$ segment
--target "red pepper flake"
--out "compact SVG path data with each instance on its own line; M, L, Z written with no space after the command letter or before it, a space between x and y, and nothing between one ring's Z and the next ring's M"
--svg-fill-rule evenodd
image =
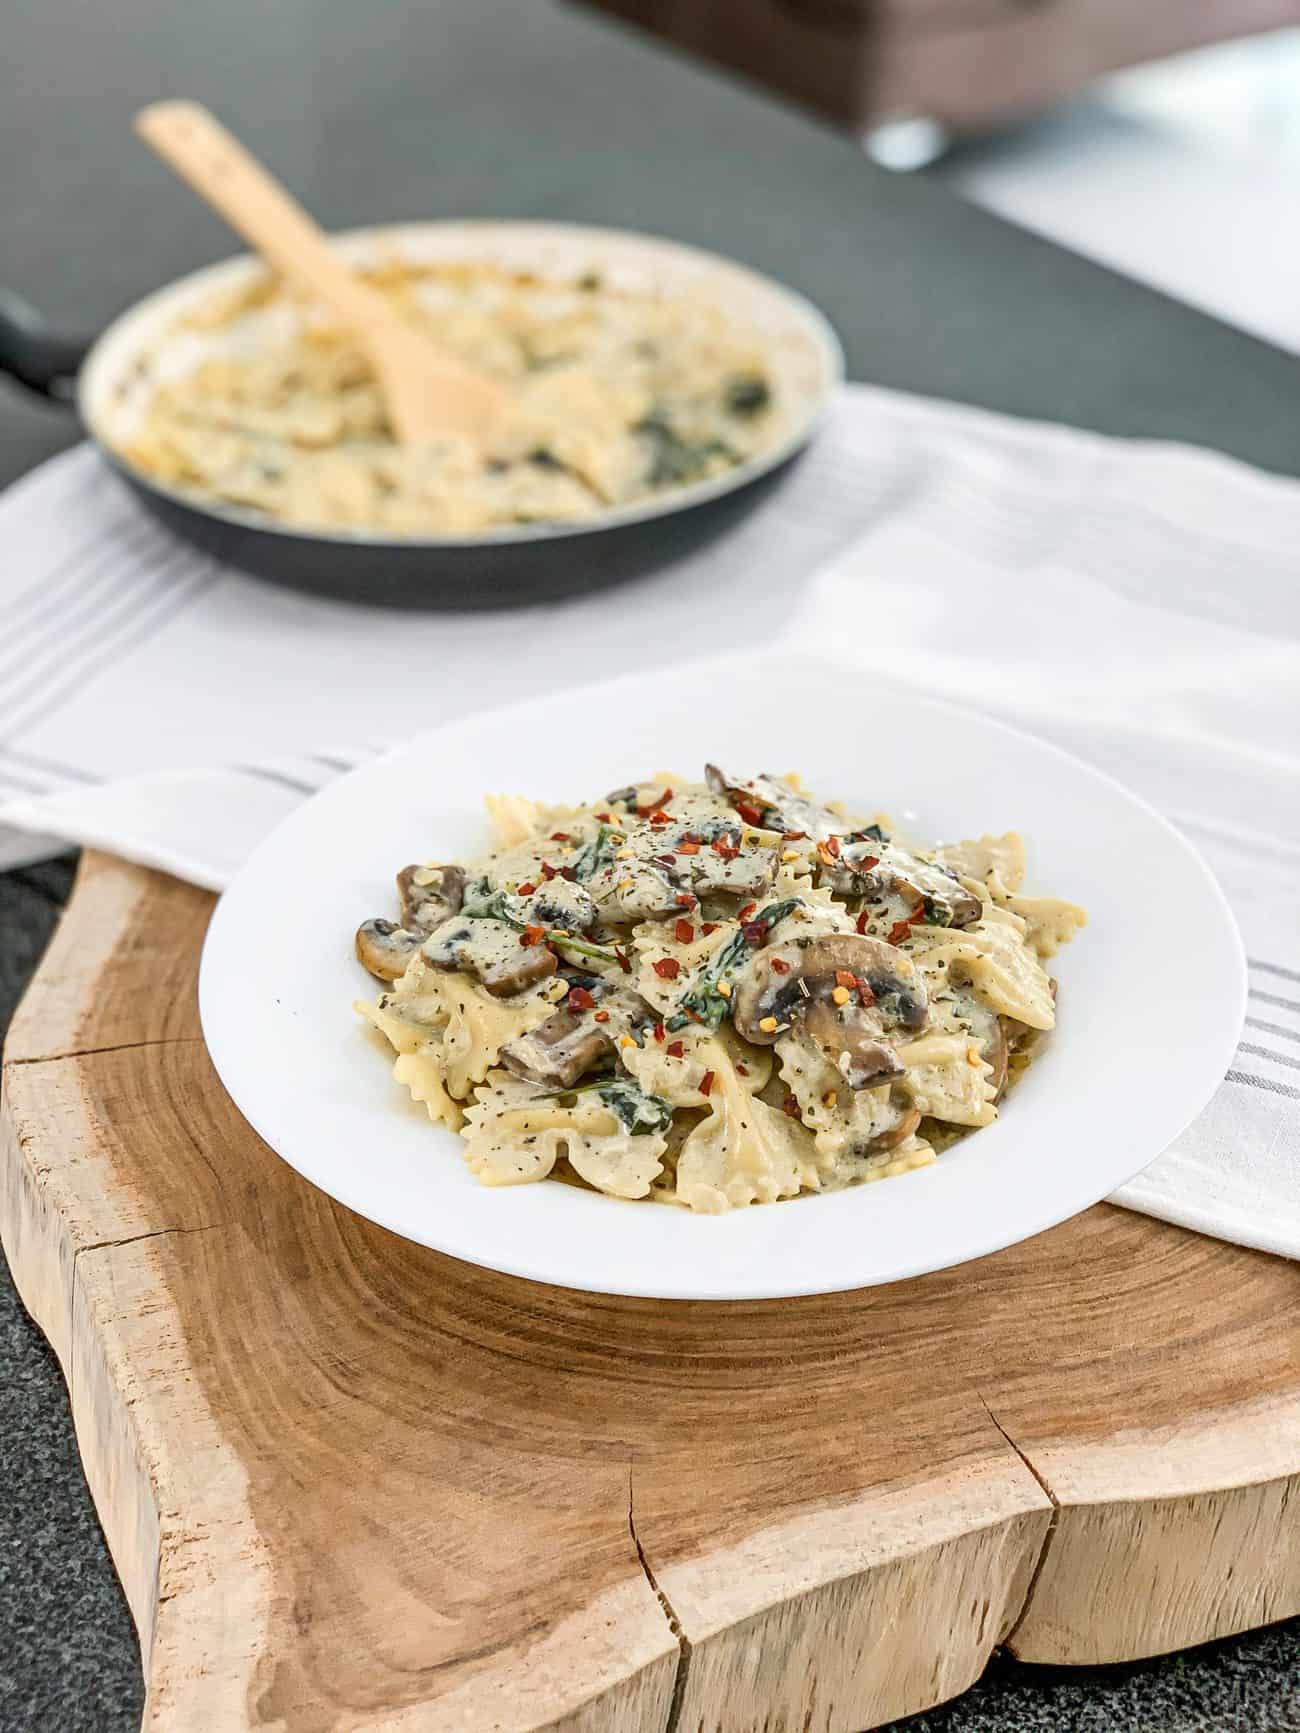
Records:
M851 861L847 863L852 871L863 874L869 872L879 864L879 857L869 856L862 856L857 862Z
M694 910L698 905L698 899L691 892L678 892L674 900L676 905L688 910Z
M808 833L795 830L797 831L784 831L785 841L790 842L807 839Z
M576 870L570 866L564 866L559 869L559 876L569 882L577 882L577 877Z
M736 918L738 922L743 923L749 920L753 915L757 908L756 902L751 901L743 906L738 912Z
M603 811L595 814L597 822L606 823L612 823L613 821L611 812Z
M796 1097L791 1093L786 1093L782 1105L784 1113L788 1116L796 1119L800 1117L799 1105Z
M749 1076L749 1068L742 1062L736 1062L736 1069L739 1074L745 1076Z
M839 837L833 835L826 840L824 845L828 853L833 857L839 857L841 847Z
M679 845L692 844L698 846L702 840L701 836L689 831L681 833Z
M614 956L620 968L623 972L632 973L632 966L625 952L619 946L614 946Z
M675 862L675 857L671 853L658 856L652 857L655 862L670 868L674 866Z
M872 1006L875 1002L875 995L868 981L862 977L858 977L856 982L862 1006Z
M522 896L530 896L535 893L537 886L530 882L520 884L517 888L517 893Z
M733 804L738 814L745 822L754 827L763 828L763 813L758 807L747 801L735 800Z
M789 972L791 967L790 963L781 959L776 957L769 958L769 966L775 972L783 975Z
M908 936L911 926L923 919L925 914L924 904L920 903L912 909L908 916L895 923L886 937L886 942L891 945L897 945Z
M684 1044L679 1040L675 1040L667 1045L665 1050L667 1055L676 1058L682 1058L684 1054Z
M857 977L850 971L838 969L835 972L835 982L837 986L852 990L857 984Z
M556 875L556 870L547 862L543 861L540 868L542 878L545 882L553 879Z
M668 803L674 794L670 786L664 790L662 794L646 804L637 806L635 810L640 817L651 817Z
M675 980L680 973L680 964L676 958L664 957L652 963L654 971L661 979L670 980Z
M704 936L708 936L718 929L719 923L707 921L702 924L701 933Z
M601 1023L609 1022L609 1011L601 1009L594 1012L594 1020Z
M542 943L545 937L546 929L543 925L528 924L524 929L519 938L520 945L526 947L533 947Z
M745 942L752 947L761 946L767 939L769 932L767 923L760 921L744 922L740 930Z
M683 918L676 921L674 929L674 935L678 942L684 945L692 943L695 937L695 930L689 920Z
M857 917L855 924L856 932L860 935L866 935L868 931L868 927L870 915L869 910L863 910Z
M566 1003L569 1007L580 1010L592 1009L595 1002L593 996L589 990L580 986L573 986L567 995Z
M700 842L694 841L680 840L677 847L677 853L688 856L697 855L700 851Z
M712 1070L706 1070L698 1083L699 1092L707 1098L711 1092L716 1073Z
M550 835L550 840L562 843L567 843L572 840L569 833L555 832Z
M725 833L712 843L712 849L725 861L729 861L738 857L740 849L729 833Z
M659 810L655 810L649 814L649 820L652 828L664 828L671 824L671 819L667 814Z
M661 1022L656 1022L653 1026L652 1033L656 1042L662 1044L666 1036L665 1025Z

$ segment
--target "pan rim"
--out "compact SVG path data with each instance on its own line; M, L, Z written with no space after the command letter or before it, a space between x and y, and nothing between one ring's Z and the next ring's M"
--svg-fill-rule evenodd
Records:
M99 411L122 373L118 349L129 346L133 331L159 321L169 309L204 290L262 268L253 253L234 254L176 278L130 305L105 328L90 347L77 379L76 408L83 427L107 460L141 488L240 531L335 548L447 551L525 546L572 541L673 516L727 497L777 470L798 454L819 430L846 372L844 350L834 327L813 301L775 278L717 252L651 233L603 225L539 220L482 218L416 220L366 225L331 232L332 241L355 250L427 232L512 235L585 245L641 248L750 283L780 304L810 342L821 370L821 382L784 436L770 447L722 475L577 521L503 526L471 535L441 536L384 534L361 528L322 529L281 523L265 514L172 486L137 468L108 434Z

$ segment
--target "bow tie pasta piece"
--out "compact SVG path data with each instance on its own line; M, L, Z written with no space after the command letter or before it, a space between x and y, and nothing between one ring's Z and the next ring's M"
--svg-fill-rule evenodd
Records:
M907 1070L897 1086L921 1116L928 1116L954 1124L978 1127L990 1124L998 1117L990 1080L993 1068L981 1056L978 1048L967 1038L954 1035L934 1035L921 1038L898 1051Z
M810 1133L801 1123L750 1094L722 1043L704 1043L715 1075L708 1101L710 1115L690 1133L680 1151L677 1164L677 1198L695 1211L710 1213L795 1195L802 1189L820 1189L820 1175Z
M1042 1031L1055 1027L1053 984L1035 952L1026 941L1026 923L1014 914L990 904L979 922L962 930L922 927L913 928L906 947L924 973L932 972L936 964L945 964L949 973L968 980L974 992L994 1011Z
M660 1131L637 1135L626 1130L615 1110L593 1090L544 1091L501 1070L493 1070L475 1093L475 1103L465 1111L465 1161L478 1179L487 1186L529 1183L547 1177L561 1154L588 1183L617 1197L643 1198L661 1170L666 1139Z
M963 877L986 884L994 874L1008 892L1018 890L1024 879L1026 863L1025 845L1022 837L1015 831L999 836L987 835L940 846L933 851L936 857Z

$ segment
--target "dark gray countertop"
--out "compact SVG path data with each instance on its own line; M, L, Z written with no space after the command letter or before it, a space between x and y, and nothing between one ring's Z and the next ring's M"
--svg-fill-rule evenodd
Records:
M233 250L227 234L130 138L129 116L140 103L168 94L207 99L333 225L430 214L574 217L657 230L725 250L783 278L819 301L842 331L854 377L1113 432L1194 440L1287 473L1300 473L1300 362L1002 224L920 178L892 178L866 163L851 144L747 92L545 0L395 0L374 8L330 0L228 0L212 8L143 0L92 8L73 0L47 0L6 14L0 63L0 278L69 327L91 330L165 279ZM0 1728L126 1729L138 1723L142 1695L134 1637L80 1474L58 1368L4 1279L0 1286ZM961 1703L909 1722L920 1733L1045 1729L1111 1733L1277 1733L1300 1727L1300 1628L1291 1623L1166 1661L1088 1674L1047 1672L1000 1661ZM66 862L0 876L0 1028L40 952L71 880ZM63 413L0 388L0 486L75 437Z

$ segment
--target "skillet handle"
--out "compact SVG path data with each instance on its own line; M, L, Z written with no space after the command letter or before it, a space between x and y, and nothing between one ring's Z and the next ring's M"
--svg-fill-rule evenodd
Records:
M0 374L6 374L33 393L70 406L74 400L77 373L90 347L89 341L60 335L51 330L37 312L13 292L0 288Z

